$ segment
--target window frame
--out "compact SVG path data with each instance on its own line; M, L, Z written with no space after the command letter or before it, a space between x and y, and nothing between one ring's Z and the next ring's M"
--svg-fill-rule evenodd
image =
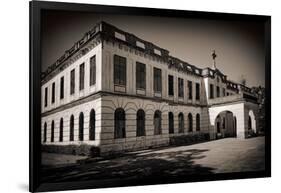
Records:
M179 98L183 98L184 96L184 79L179 77L178 78L178 96Z
M136 125L136 136L139 137L144 136L146 135L145 128L145 113L143 109L139 109L137 112L136 117L137 124Z
M126 114L124 109L122 108L117 108L114 113L114 139L122 139L126 138Z
M90 86L92 86L96 84L96 55L95 55L91 57L90 60L89 64L90 66L90 79L89 77L90 81Z
M63 75L60 79L60 99L64 99L64 77Z
M145 90L146 88L146 64L140 62L136 62L136 89L138 89Z
M200 100L200 83L196 83L195 86L195 100Z
M81 63L79 66L79 91L80 91L84 90L85 86L85 63Z
M76 94L75 93L75 69L72 69L70 72L70 95Z
M160 68L154 67L153 70L153 87L154 93L162 93L162 70Z
M174 96L174 76L172 75L168 75L168 95L170 96Z
M192 88L193 90L192 86L193 87L192 85L192 81L188 80L188 99L191 100L192 100L193 96Z
M127 83L127 58L122 56L116 55L115 53L113 61L114 70L113 68L114 80L114 85L120 86L124 86L125 87Z

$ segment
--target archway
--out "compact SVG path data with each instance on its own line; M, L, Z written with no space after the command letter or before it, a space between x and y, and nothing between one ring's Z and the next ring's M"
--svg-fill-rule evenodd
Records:
M236 137L236 119L232 112L230 111L222 111L216 116L215 121L215 125L214 123L216 138L232 137Z
M256 127L256 119L253 111L251 110L249 111L248 122L248 132L250 133L254 132L252 133L256 133L257 132Z

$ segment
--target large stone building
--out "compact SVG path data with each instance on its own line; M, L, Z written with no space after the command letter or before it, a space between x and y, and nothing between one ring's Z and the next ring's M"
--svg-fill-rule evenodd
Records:
M222 72L215 67L202 69L169 55L169 51L104 22L100 22L80 40L42 74L42 142L43 146L70 147L85 145L98 148L101 154L131 150L142 149L166 145L170 143L171 138L182 137L197 137L202 135L210 139L225 137L239 137L246 138L257 132L258 117L258 105L256 96L247 87L229 80Z

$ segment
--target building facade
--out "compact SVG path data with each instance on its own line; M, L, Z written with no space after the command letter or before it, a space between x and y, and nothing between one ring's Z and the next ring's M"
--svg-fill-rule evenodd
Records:
M169 51L159 47L132 34L123 31L105 22L100 22L80 40L42 74L42 102L41 110L42 116L41 137L43 146L55 146L59 148L85 145L98 148L101 154L106 154L169 145L171 137L196 136L203 135L209 139L214 139L224 137L239 137L246 138L257 132L258 124L257 118L258 108L257 97L247 87L228 80L226 76L215 67L202 69L169 55Z

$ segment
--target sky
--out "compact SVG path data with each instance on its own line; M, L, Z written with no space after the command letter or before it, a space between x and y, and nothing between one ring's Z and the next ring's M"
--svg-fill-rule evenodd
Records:
M75 12L49 11L43 13L42 20L42 71L45 71L48 66L53 64L56 60L62 56L66 50L72 47L74 43L81 39L83 35L93 27L98 22L102 20L111 24L124 31L134 34L140 38L153 43L169 51L171 56L176 57L200 68L212 67L213 61L211 55L213 50L216 50L217 57L216 60L216 65L219 70L228 76L229 79L239 83L243 76L246 80L246 86L264 86L265 78L265 60L264 27L261 23L245 21L234 21L208 20L189 18L161 17L124 15L114 14L116 15Z

